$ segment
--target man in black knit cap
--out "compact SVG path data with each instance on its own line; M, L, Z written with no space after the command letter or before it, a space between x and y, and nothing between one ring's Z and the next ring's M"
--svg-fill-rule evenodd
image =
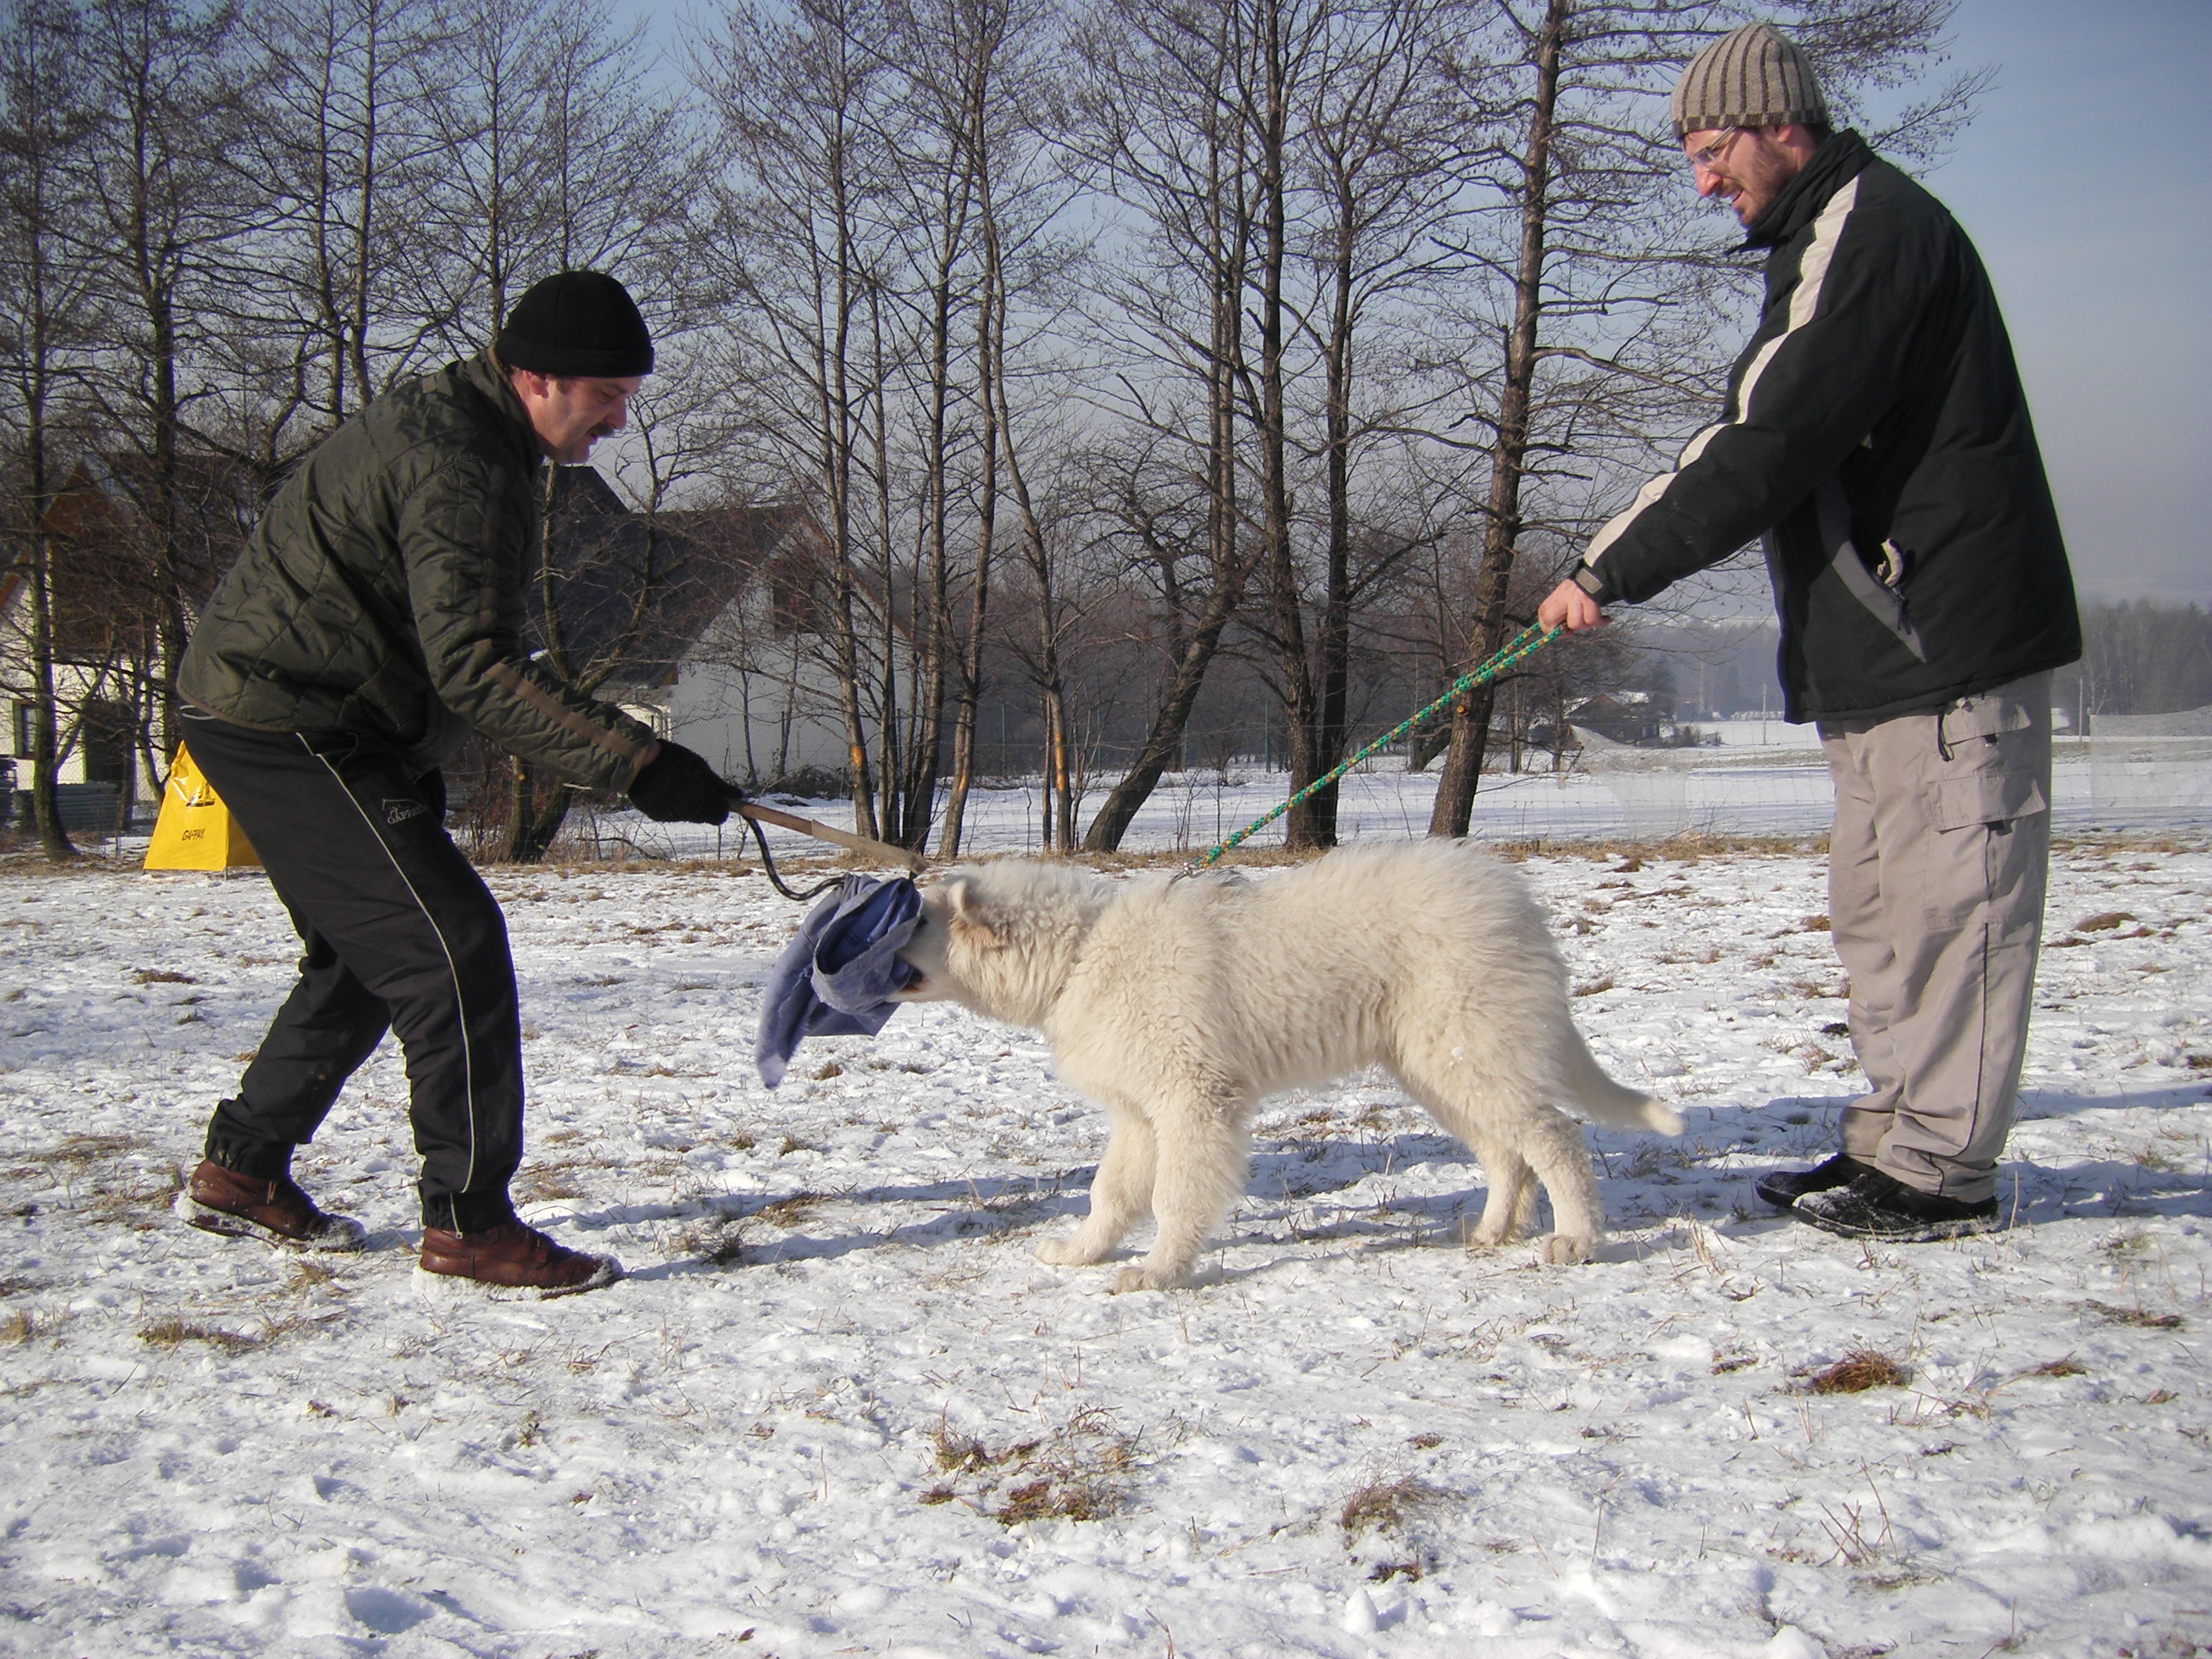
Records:
M629 295L612 276L576 270L538 283L514 305L490 350L388 390L312 451L283 487L200 619L179 672L191 754L255 846L304 943L300 977L231 1097L219 1103L177 1212L203 1230L313 1250L360 1249L359 1224L321 1211L289 1176L293 1148L310 1139L348 1078L392 1030L403 1043L422 1175L418 1288L541 1297L595 1289L621 1276L614 1260L567 1249L515 1218L507 1190L522 1152L523 1086L516 984L499 905L444 830L441 764L471 729L581 786L620 790L653 819L720 823L734 796L702 758L556 678L524 645L524 597L538 552L544 464L581 464L597 440L617 431L654 358L648 330Z
M1832 939L1850 978L1850 1029L1868 1089L1842 1113L1840 1150L1813 1169L1773 1173L1754 1183L1762 1200L1826 1232L1890 1243L1938 1241L1998 1224L1997 1164L2013 1120L2030 1012L2047 871L2053 670L2079 658L2081 644L2068 561L2011 349L1988 276L1966 234L1938 202L1850 131L1831 131L1827 106L1805 55L1770 25L1754 22L1714 41L1691 63L1674 91L1672 120L1701 197L1725 198L1765 260L1766 298L1757 330L1734 366L1725 410L1589 543L1577 571L1540 605L1538 621L1578 629L1601 623L1603 605L1640 602L1763 536L1781 627L1780 666L1789 720L1815 720L1837 792L1828 887Z

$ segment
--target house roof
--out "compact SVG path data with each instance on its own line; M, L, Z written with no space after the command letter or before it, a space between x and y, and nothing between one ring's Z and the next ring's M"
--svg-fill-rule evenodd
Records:
M559 637L556 668L580 678L657 687L672 683L678 664L744 588L778 558L796 520L792 508L779 505L732 504L641 514L628 508L594 466L556 468L548 522L549 580L533 586L530 601L532 621L549 649Z
M72 465L44 515L53 573L55 649L64 659L106 656L120 643L141 641L155 634L169 595L154 526L156 476L151 458L128 452L88 451ZM190 612L202 606L240 548L258 502L249 473L221 457L179 456L172 482L175 529L175 596ZM18 568L0 579L0 611L13 606L22 587L24 573Z
M672 681L678 664L751 579L781 587L779 568L805 558L792 532L804 514L787 505L728 504L642 514L630 510L593 466L555 468L548 524L549 580L532 582L527 605L539 645L550 648L558 632L560 667L577 678L623 685L663 685ZM121 640L139 641L156 633L163 598L151 527L152 468L142 456L93 452L74 465L45 517L54 550L56 651L64 658L106 657ZM217 457L180 457L176 480L179 595L190 613L201 609L240 550L262 504L247 472ZM0 574L0 612L15 604L23 575L14 568Z

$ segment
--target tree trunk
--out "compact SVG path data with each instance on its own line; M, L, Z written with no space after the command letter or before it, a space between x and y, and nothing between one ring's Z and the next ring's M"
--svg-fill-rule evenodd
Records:
M1540 319L1549 198L1550 149L1559 88L1560 49L1570 0L1549 0L1535 46L1536 82L1524 154L1513 326L1509 340L1475 598L1476 619L1466 659L1469 667L1497 651L1506 638L1506 596L1521 527L1520 496L1529 444L1530 414ZM1465 836L1485 755L1495 688L1486 684L1464 695L1452 706L1450 741L1432 811L1430 834L1448 836Z
M1291 793L1314 781L1322 769L1316 763L1319 714L1304 628L1304 599L1296 565L1289 480L1289 447L1284 363L1285 316L1283 287L1288 250L1288 52L1280 0L1258 0L1260 37L1255 43L1264 88L1251 118L1256 129L1257 190L1260 196L1258 417L1263 538L1269 577L1271 623L1288 737ZM1328 845L1310 801L1293 805L1284 817L1286 846L1297 850Z
M987 189L981 214L985 264L978 308L976 361L982 468L977 502L976 554L968 629L958 669L952 774L939 845L940 857L957 858L960 853L967 799L975 775L986 623L996 524L1001 434L1000 414L995 393L1001 279L996 229Z
M31 781L32 819L44 858L55 864L72 860L77 853L58 817L54 787L58 750L53 605L53 546L47 522L54 484L47 422L48 403L54 370L56 318L51 307L55 277L50 229L56 125L48 100L61 93L59 64L46 49L58 44L44 14L26 14L15 21L25 33L25 58L9 90L15 130L9 135L21 172L5 204L16 222L10 229L21 240L21 270L27 279L18 297L22 323L17 364L23 423L21 533L28 552L29 628L32 678Z
M981 155L982 93L977 87L963 114L958 138L948 144L947 173L942 188L936 254L930 293L928 403L925 447L927 607L917 595L915 628L919 641L918 689L913 700L915 739L909 747L905 815L898 843L918 850L926 845L939 781L943 769L948 693L952 678L949 513L948 409L951 390L951 341L956 271L964 246ZM979 67L970 81L983 79Z
M1350 552L1350 485L1354 272L1353 202L1340 194L1336 204L1337 244L1332 252L1330 275L1330 319L1326 348L1325 432L1326 566L1318 651L1318 712L1314 761L1317 775L1333 769L1344 757L1347 738L1352 603ZM1303 804L1314 846L1335 846L1340 783L1332 783Z
M519 757L512 757L509 820L506 842L500 856L503 862L535 863L545 858L573 804L574 792L556 779L542 780L547 786L544 799L538 799L540 775L533 764Z
M51 862L62 864L77 854L59 819L54 786L58 748L52 602L52 545L42 522L46 496L43 436L33 445L32 509L40 516L32 527L32 633L34 683L32 784L33 812L42 854Z
M1242 601L1249 567L1233 563L1221 573L1171 674L1158 709L1136 757L1103 803L1082 843L1088 852L1116 851L1137 814L1181 748L1183 732L1224 630Z
M841 711L846 729L855 834L880 839L875 785L861 697L861 670L857 620L851 487L855 441L850 376L850 336L854 285L858 278L847 174L848 162L841 128L829 162L833 188L836 250L830 332L825 343L827 358L822 380L825 482L830 492L834 585L833 623Z

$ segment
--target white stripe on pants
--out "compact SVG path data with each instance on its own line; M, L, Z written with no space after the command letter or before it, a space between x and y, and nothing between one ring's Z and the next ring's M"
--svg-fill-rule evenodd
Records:
M2014 1115L2039 950L2050 842L2051 676L2046 672L1931 711L1875 720L1821 721L1819 732L1838 795L1828 884L1832 939L1850 981L1850 1034L1870 1090L1843 1115L1843 1151L1917 1189L1974 1203L1994 1195L1996 1165Z

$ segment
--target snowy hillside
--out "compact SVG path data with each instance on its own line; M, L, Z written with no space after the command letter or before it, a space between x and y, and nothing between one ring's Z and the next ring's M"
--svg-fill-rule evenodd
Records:
M1831 1151L1834 1106L1854 1089L1818 857L1799 853L1528 860L1571 962L1580 1020L1607 1066L1683 1111L1684 1139L1596 1134L1613 1236L1597 1264L1561 1268L1461 1243L1482 1201L1480 1165L1375 1077L1269 1104L1246 1198L1194 1291L1110 1297L1111 1268L1048 1269L1030 1247L1080 1212L1103 1118L1053 1080L1040 1042L942 1007L903 1010L878 1038L810 1042L774 1096L749 1060L759 983L799 915L750 870L584 867L495 873L520 964L532 1102L521 1196L562 1242L619 1254L633 1277L611 1291L545 1304L430 1310L410 1290L413 1174L399 1060L388 1044L356 1079L300 1170L308 1188L372 1230L368 1255L306 1261L184 1231L167 1213L178 1171L289 981L293 940L263 882L9 866L0 889L0 1651L22 1655L568 1656L2186 1656L2212 1646L2212 854L2077 842L2058 855L2024 1114L2002 1180L2009 1230L1953 1244L1872 1250L1760 1212L1749 1178Z

